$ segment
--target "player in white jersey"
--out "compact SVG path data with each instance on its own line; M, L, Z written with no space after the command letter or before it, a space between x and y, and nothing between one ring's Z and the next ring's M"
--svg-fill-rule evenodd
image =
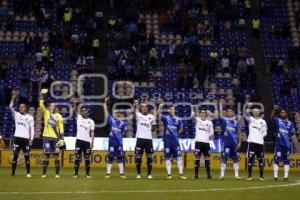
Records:
M137 179L141 179L141 170L142 158L144 151L145 151L147 159L147 176L148 180L153 178L151 174L152 170L152 164L153 160L152 156L153 152L152 131L154 131L156 127L156 120L155 116L149 113L149 108L147 104L145 103L141 103L140 106L140 110L138 110L138 102L137 99L134 103L136 123L136 141L135 154L135 158L137 173Z
M251 110L252 116L248 116L249 129L248 140L247 138L248 146L247 156L248 162L248 176L247 180L252 180L252 168L255 157L256 156L258 160L259 164L260 180L263 181L264 179L263 175L264 167L264 138L267 134L267 125L264 119L262 119L261 114L260 106L252 106Z
M208 180L209 179L211 179L210 166L210 141L211 137L213 137L214 133L213 122L207 119L208 114L206 109L202 108L200 108L198 114L195 114L195 112L192 112L192 116L194 117L195 121L195 149L194 153L195 157L195 173L194 178L198 180L198 178L201 156L203 154L205 161L205 166Z
M19 154L21 150L23 151L25 160L27 174L26 176L27 178L31 178L30 169L30 149L33 141L34 135L34 118L30 115L27 112L28 108L26 103L23 102L19 104L19 108L17 109L20 111L16 111L13 106L14 106L15 100L16 98L14 94L13 94L9 107L10 110L14 118L15 122L14 144L13 145L13 153L12 170L11 175L14 176L15 174Z
M75 115L76 115L77 125L76 143L75 146L75 166L74 164L75 173L72 177L77 178L81 159L83 154L85 162L86 174L86 178L92 178L90 174L91 152L93 148L94 140L94 136L95 124L94 122L89 116L87 107L83 106L80 109L80 114L77 110L78 104L77 106L78 101L77 98L74 102L73 110Z

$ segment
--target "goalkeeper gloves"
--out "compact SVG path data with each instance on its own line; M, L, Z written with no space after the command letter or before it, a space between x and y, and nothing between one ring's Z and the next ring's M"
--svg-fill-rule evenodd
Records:
M64 140L65 139L60 139L57 144L60 149L65 149L66 148L66 144Z

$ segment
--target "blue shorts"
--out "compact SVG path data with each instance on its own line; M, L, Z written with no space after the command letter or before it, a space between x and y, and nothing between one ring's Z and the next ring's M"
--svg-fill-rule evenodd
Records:
M281 146L279 145L275 145L274 163L279 164L279 162L284 162L284 164L289 164L290 162L290 148Z
M232 145L228 145L230 146L222 146L221 153L221 158L224 159L232 159L234 161L238 161L239 157L238 151L236 146Z
M116 158L120 157L123 157L124 154L123 149L123 145L121 144L111 144L110 142L108 150L108 157L114 157L112 158L118 157Z
M174 158L181 157L182 153L181 150L180 145L165 145L164 148L164 153L165 159L169 159Z
M43 143L44 153L47 154L59 154L60 150L57 143L58 143L58 139L52 138L43 138Z

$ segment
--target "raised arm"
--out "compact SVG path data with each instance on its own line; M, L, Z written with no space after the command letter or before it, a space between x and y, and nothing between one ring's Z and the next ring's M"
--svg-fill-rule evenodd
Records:
M42 114L46 112L46 108L44 102L44 95L48 92L45 90L41 90L39 98L39 104L40 110Z
M78 107L79 99L78 98L74 98L73 110L73 114L76 118L78 114Z
M104 105L103 105L105 117L108 118L109 114L108 107L109 97L105 97L104 100Z
M161 113L164 105L162 104L164 103L160 103L157 111L157 119L159 120L161 117Z
M11 113L14 118L15 115L15 111L13 106L14 106L15 99L15 95L13 94L10 102L9 107Z
M133 111L135 115L138 113L139 113L138 107L139 105L139 101L138 100L134 100L134 110Z
M270 115L271 120L274 120L276 116L276 110L279 108L277 107L279 106L275 105L271 113L271 117Z

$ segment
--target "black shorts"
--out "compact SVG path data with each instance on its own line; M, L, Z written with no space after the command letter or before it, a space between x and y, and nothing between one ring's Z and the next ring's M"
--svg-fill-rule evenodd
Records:
M247 157L249 158L251 157L255 157L255 155L258 159L263 158L264 158L264 146L262 144L252 143L251 142L249 143L248 144Z
M197 142L195 144L195 149L194 154L196 157L200 157L203 153L204 156L210 156L210 145L209 143Z
M142 155L145 150L146 154L152 154L154 152L153 149L153 143L152 139L147 139L137 138L136 142L135 153L135 154Z
M30 149L29 143L29 139L17 137L15 137L14 140L13 147L13 151L17 152L21 152L19 151L22 150L24 154L25 155L29 155Z
M75 148L75 155L80 155L80 157L82 153L85 155L91 155L91 146L90 142L85 141L77 139L76 141Z

